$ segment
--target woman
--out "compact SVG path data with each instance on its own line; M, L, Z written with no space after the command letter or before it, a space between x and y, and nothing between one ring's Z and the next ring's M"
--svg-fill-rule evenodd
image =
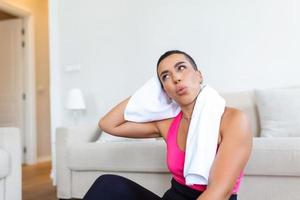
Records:
M103 175L98 178L83 199L99 199L104 200L127 199L133 200L137 199L146 200L150 199L183 200L195 199L200 200L232 200L237 199L237 193L243 173L242 173L250 155L252 144L252 135L249 123L245 114L234 108L226 107L221 119L217 153L210 171L209 179L207 185L185 185L185 180L183 174L184 159L177 159L182 161L174 162L168 161L168 166L173 176L172 183L172 187L166 192L162 198L130 180L116 175ZM99 127L105 131L113 135L125 137L140 138L163 137L168 145L173 142L172 148L168 148L168 157L172 157L183 158L185 153L187 134L194 106L198 95L201 89L203 78L194 61L189 55L182 51L175 50L167 52L160 57L157 64L157 74L165 93L180 106L181 112L174 118L144 123L138 123L125 121L124 116L124 110L128 102L129 98L123 101L116 106L99 121Z

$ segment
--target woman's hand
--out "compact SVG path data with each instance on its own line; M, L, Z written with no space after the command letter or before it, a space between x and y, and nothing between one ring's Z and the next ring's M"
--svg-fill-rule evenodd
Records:
M233 188L239 176L245 167L250 156L251 151L252 147L252 133L248 119L244 113L236 109L231 108L227 108L223 114L220 128L222 139L221 143L212 166L210 172L207 188L207 190L201 194L197 200L228 200L232 193Z

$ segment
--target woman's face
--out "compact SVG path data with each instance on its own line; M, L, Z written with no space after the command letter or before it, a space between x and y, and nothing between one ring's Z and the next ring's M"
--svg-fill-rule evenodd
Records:
M200 72L195 70L187 58L182 54L172 54L161 61L157 69L159 78L167 95L175 101L181 106L187 105L193 103L197 96L199 92L200 88L200 84L202 81L202 76Z

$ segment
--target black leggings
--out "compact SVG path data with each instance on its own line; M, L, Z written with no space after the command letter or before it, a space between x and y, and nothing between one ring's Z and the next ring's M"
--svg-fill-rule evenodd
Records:
M107 174L108 175L103 175L98 178L93 184L89 190L86 194L83 199L86 200L120 200L118 199L127 200L196 200L200 196L202 192L193 189L187 186L183 185L172 179L171 184L172 185L170 189L166 191L162 198L152 192L148 190L136 183L126 178L117 175L113 175ZM228 200L237 200L237 195L233 194Z

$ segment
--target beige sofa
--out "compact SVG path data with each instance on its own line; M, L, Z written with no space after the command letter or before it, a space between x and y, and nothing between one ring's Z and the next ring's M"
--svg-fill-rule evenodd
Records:
M164 141L160 138L156 139L134 140L107 139L108 136L97 128L96 124L70 128L58 128L56 136L57 169L57 196L64 199L73 198L81 198L99 175L110 173L125 176L141 184L161 196L170 186L170 174L167 169L165 159L166 151ZM236 107L244 111L250 119L253 129L253 150L249 161L245 170L245 175L238 195L240 200L281 200L285 199L290 200L298 200L300 197L300 137L259 137L261 132L258 113L254 91L231 93L222 94L226 100L228 106Z
M0 127L0 200L21 200L21 145L19 129L15 128L8 128Z

